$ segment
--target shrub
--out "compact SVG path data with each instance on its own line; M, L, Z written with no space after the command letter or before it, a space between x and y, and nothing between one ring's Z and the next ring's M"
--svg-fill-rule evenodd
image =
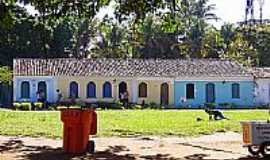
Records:
M230 103L230 108L233 109L237 107L238 106L234 103Z
M216 104L214 103L205 103L205 106L210 109L215 109Z
M121 102L117 101L113 102L115 103L109 102L100 101L96 103L98 107L98 108L107 109L122 109L125 107L123 107Z
M137 104L132 107L135 109L142 109L142 106Z
M21 103L16 102L12 104L14 105L13 106L15 110L19 110L21 106Z
M116 101L115 104L114 108L115 107L117 109L122 109L123 108L123 104L119 101Z
M31 104L30 102L22 102L21 105L20 109L21 108L23 110L31 110L32 105Z
M43 103L41 102L35 102L34 104L35 110L38 109L38 110L42 109L43 105Z
M269 109L269 105L261 105L259 106L255 107L258 109Z
M231 108L231 104L229 103L220 103L219 105L220 107L228 109Z
M154 102L152 102L149 104L151 109L160 109L162 107Z
M53 110L51 111L56 110L57 110L57 105L55 104L51 104L50 106L49 104L48 110Z

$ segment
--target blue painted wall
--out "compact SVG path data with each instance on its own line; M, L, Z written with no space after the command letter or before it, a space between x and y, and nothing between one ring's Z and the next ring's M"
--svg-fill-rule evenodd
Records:
M14 77L13 81L14 85L14 95L13 100L16 101L20 102L21 101L25 101L36 102L37 100L37 93L36 95L38 88L38 82L44 81L46 82L47 90L47 101L50 102L54 102L55 85L54 87L55 80L52 78L48 78L38 77L40 78L32 77ZM28 99L22 99L21 96L21 85L23 81L29 82L30 86L30 98Z
M224 83L221 81L175 81L174 85L175 87L175 106L179 108L183 107L187 107L190 106L195 108L199 106L201 106L206 103L206 85L207 83L211 83L215 84L215 102L216 104L223 103L233 103L240 107L246 107L253 106L254 104L254 85L253 81L242 81L228 82L228 81ZM191 83L195 84L195 99L187 99L183 104L181 101L181 97L186 97L186 84L188 84ZM233 99L232 96L232 83L236 83L240 84L240 99Z

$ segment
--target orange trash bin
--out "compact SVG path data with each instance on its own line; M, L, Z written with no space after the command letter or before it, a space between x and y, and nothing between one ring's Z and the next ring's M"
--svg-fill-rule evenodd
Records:
M97 122L97 115L94 109L64 109L62 110L61 111L61 119L64 124L63 135L63 147L65 152L74 154L78 154L85 153L87 150L94 151L94 144L91 140L89 143L89 135L93 135L96 134ZM91 147L93 148L88 148Z

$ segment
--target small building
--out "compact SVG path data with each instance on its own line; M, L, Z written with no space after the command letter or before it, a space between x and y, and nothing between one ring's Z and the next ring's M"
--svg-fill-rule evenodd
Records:
M239 64L231 61L213 60L200 60L190 61L188 65L184 66L179 66L180 71L179 74L175 76L175 81L174 85L175 91L175 107L181 107L196 108L206 103L211 103L221 107L226 106L249 107L254 105L254 88L253 77L251 73L246 68Z
M253 68L254 77L255 83L255 96L256 94L255 100L255 104L259 106L260 105L269 105L270 103L270 68L262 68L256 67L258 68Z
M242 66L234 62L225 60L205 59L116 59L109 58L91 59L81 59L64 58L60 59L14 59L13 77L14 89L14 101L37 101L37 92L41 90L45 91L47 101L52 102L56 102L57 98L57 94L56 90L59 89L63 95L65 99L70 99L71 96L75 96L79 100L90 103L101 101L104 102L115 102L120 99L120 94L126 91L129 93L129 102L141 104L142 102L159 104L180 107L186 106L197 107L206 103L233 103L240 106L252 106L254 97L254 86L252 73Z

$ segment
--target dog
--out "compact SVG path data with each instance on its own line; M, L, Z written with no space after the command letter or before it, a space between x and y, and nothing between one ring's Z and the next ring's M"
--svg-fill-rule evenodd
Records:
M205 111L209 116L209 120L213 120L214 117L214 120L223 120L224 119L229 120L229 119L225 117L222 113L223 112L221 112L217 110L213 110L206 108Z

